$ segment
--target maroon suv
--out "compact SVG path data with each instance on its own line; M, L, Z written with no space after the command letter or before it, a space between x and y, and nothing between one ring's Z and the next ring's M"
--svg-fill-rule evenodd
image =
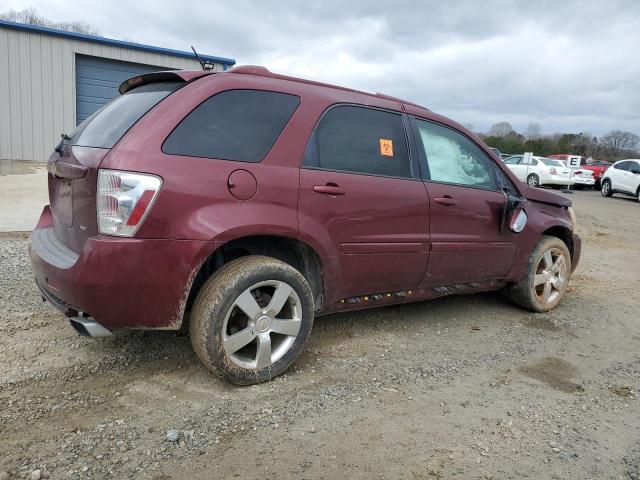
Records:
M281 373L295 361L309 337L315 315L423 300L447 295L507 288L516 303L534 311L548 311L560 302L580 255L581 244L569 199L521 184L480 139L462 126L415 104L385 96L274 74L261 67L239 67L223 73L173 71L134 77L120 85L122 95L94 114L60 142L48 163L50 200L31 238L31 255L36 281L44 298L66 314L79 333L100 337L125 328L170 329L188 328L195 351L206 367L236 384L259 383Z

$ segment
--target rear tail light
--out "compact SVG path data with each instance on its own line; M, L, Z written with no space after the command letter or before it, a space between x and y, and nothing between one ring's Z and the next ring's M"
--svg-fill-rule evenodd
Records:
M103 234L130 237L134 235L148 214L159 192L162 182L160 178L153 175L121 171L100 169L98 173L97 204L98 224L99 232Z
M555 175L557 174L557 171L555 167L551 167L550 170L550 174Z

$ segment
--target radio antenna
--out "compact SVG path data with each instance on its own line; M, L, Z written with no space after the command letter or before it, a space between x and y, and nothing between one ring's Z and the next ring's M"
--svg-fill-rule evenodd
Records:
M207 62L205 63L199 55L193 46L191 46L191 48L200 64L203 70L208 71L213 69L213 65L211 63Z

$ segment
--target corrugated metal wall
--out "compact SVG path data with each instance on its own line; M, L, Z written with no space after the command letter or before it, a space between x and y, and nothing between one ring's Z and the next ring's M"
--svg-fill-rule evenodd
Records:
M118 89L120 84L129 78L142 74L161 70L167 68L144 64L134 63L77 54L75 63L76 81L76 125L78 125L104 105L120 95Z
M0 27L0 159L31 160L45 161L59 141L60 133L72 131L76 124L75 54L90 55L132 62L178 69L200 69L199 63L195 60L63 38L40 33L19 31ZM215 70L223 70L222 65L216 64Z

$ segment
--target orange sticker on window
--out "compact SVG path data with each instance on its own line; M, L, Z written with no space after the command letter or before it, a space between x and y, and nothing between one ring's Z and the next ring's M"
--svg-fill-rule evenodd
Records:
M392 140L380 138L379 140L380 142L380 152L382 156L386 156L393 157L393 144Z

